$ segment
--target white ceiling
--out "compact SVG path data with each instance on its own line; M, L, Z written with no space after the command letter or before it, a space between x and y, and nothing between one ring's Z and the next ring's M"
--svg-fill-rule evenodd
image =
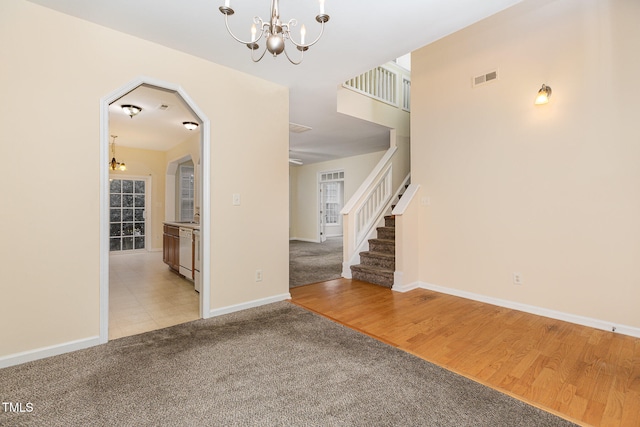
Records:
M153 87L142 85L112 103L109 107L109 127L110 135L118 136L115 140L116 146L123 146L151 150L166 151L193 136L194 132L199 132L199 128L193 131L189 131L181 124L186 121L198 122L197 118L177 93ZM143 108L141 112L132 118L122 110L121 105L133 105Z
M266 57L259 63L252 62L249 49L232 39L225 28L224 17L218 10L225 0L29 0L35 3L172 48L287 86L290 90L290 122L310 126L313 130L299 134L290 134L292 157L300 158L308 163L381 150L388 146L388 129L336 113L336 88L344 81L363 72L408 53L517 3L522 0L326 0L325 8L330 17L323 38L306 52L303 63L295 67L282 55L276 58ZM229 18L230 26L240 38L248 39L253 16L269 18L269 0L230 0L236 13ZM318 35L319 25L314 21L319 9L317 0L283 0L280 4L280 15L283 22L295 18L307 27L307 41ZM136 93L131 92L129 101L136 105L146 101L135 99ZM114 110L113 127L117 123ZM111 128L111 134L119 130Z

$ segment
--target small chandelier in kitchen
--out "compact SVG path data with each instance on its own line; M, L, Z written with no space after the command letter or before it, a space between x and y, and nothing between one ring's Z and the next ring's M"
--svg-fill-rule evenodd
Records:
M259 17L254 17L251 29L251 42L244 41L235 36L229 27L228 21L228 17L234 14L234 10L230 6L230 0L225 0L225 5L218 8L220 12L225 15L225 22L227 30L232 37L239 42L246 45L251 51L251 57L254 62L259 62L268 50L275 57L284 52L285 55L292 64L297 65L301 63L303 58L304 52L311 46L318 42L323 35L325 23L330 19L329 15L324 12L324 0L320 0L320 11L315 20L322 25L319 36L312 43L305 43L306 29L304 25L301 26L300 35L300 43L295 42L290 32L292 26L297 26L297 20L293 19L289 20L288 23L282 23L279 14L279 0L271 0L271 14L269 22L265 22ZM290 57L285 48L285 42L287 40L297 48L301 52L299 60L295 61ZM254 54L259 48L258 42L263 38L266 40L266 46L261 55L256 58Z
M114 139L113 140L111 144L112 155L112 159L109 164L110 168L110 170L117 170L124 171L126 170L126 166L124 162L122 163L116 161L115 154L115 141L116 135L112 135L110 136Z

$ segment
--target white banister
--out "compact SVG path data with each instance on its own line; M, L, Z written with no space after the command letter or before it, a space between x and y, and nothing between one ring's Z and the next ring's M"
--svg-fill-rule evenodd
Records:
M394 182L394 161L398 165L404 163L400 154L397 146L392 146L384 155L371 173L341 210L343 217L343 268L342 277L351 278L350 266L359 263L359 253L368 248L368 240L375 235L376 229L384 220L384 215L390 213L392 205L409 179L410 174L404 175L406 172L400 165L395 178L398 182ZM399 182L404 177L404 181Z
M399 108L409 111L410 87L410 78L397 69L390 65L382 65L350 79L343 83L344 87Z

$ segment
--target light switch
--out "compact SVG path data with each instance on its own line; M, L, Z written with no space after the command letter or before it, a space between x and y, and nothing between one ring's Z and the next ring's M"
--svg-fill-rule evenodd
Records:
M240 194L238 193L234 193L233 196L233 200L232 204L235 206L239 206L240 204Z

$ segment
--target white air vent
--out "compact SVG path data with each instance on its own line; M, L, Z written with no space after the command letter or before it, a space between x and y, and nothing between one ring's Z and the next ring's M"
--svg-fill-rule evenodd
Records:
M165 104L161 104L158 108L160 110L165 110L169 109L169 106Z
M494 81L498 79L498 69L476 76L472 78L472 86L475 87Z
M295 133L302 133L307 131L312 130L312 128L307 126L297 124L293 123L289 123L289 128L290 132Z

